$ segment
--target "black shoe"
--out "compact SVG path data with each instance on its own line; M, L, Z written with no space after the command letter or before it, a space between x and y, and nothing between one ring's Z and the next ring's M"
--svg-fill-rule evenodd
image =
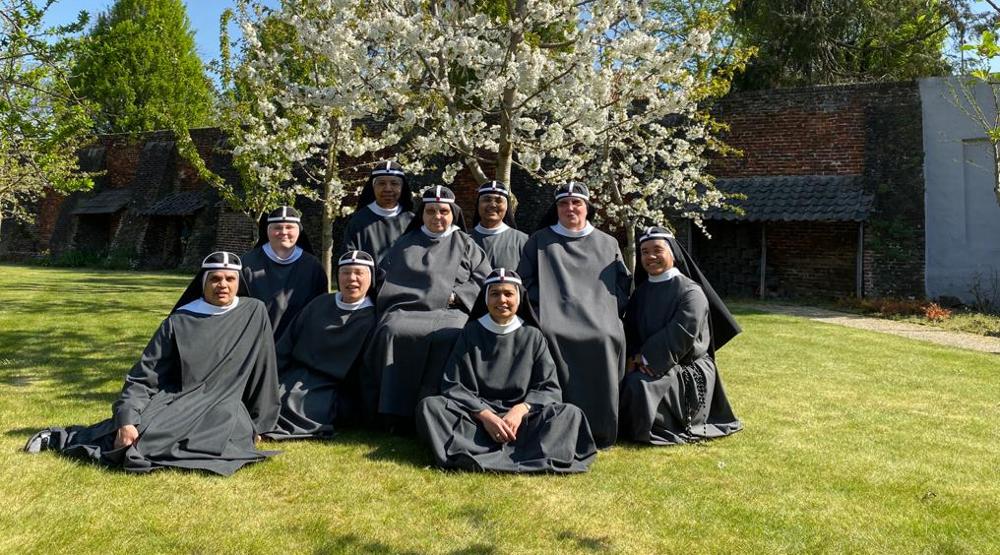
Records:
M44 430L37 433L30 438L24 447L24 451L28 453L34 454L48 449L52 432L48 430Z

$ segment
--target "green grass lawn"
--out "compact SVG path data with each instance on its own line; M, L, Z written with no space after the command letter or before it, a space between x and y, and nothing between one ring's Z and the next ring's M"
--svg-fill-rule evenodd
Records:
M348 432L333 442L285 442L282 455L226 478L170 470L138 477L46 453L32 456L19 451L30 434L48 425L91 424L107 417L124 375L189 279L177 275L46 269L1 265L0 278L0 552L139 553L158 552L325 553L358 552L417 553L683 553L784 552L983 553L1000 551L1000 358L794 318L742 310L737 315L746 331L718 354L731 403L747 429L717 442L670 448L617 447L601 453L589 473L573 477L476 475L438 471L416 440Z

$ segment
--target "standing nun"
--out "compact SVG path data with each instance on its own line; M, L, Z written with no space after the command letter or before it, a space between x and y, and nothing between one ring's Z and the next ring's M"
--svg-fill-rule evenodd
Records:
M359 375L362 370L362 356L376 322L375 307L372 299L375 289L376 266L372 256L362 251L350 251L338 260L338 292L324 294L312 300L292 321L276 344L276 350L282 405L276 428L265 436L271 439L331 438L334 434L334 425L357 423L363 419L363 414Z
M542 227L531 236L526 244L518 269L552 352L565 401L580 407L586 415L599 448L608 448L617 440L619 383L625 372L625 340L621 317L627 305L630 288L630 276L616 240L611 236L595 229L586 219L592 212L588 189L582 184L572 182L556 190L555 203L542 220Z
M344 231L341 252L347 252L357 250L367 252L378 262L401 235L414 218L412 193L408 185L405 173L400 165L393 161L384 161L378 163L370 174L370 178L360 194L357 206Z
M501 268L493 271L486 280L483 294L474 313L477 318L468 322L457 342L444 373L441 396L425 398L418 407L417 427L419 435L432 449L436 463L441 467L480 471L515 472L550 472L569 473L586 471L598 452L583 412L575 406L563 403L555 367L547 343L525 298L522 281L516 273Z
M493 268L505 268L512 269L518 266L523 248L528 239L528 235L518 230L515 221L513 201L510 191L502 182L492 181L479 188L478 195L477 212L473 220L474 228L470 234L474 241L485 251Z
M638 240L642 268L636 272L637 288L629 304L626 319L629 360L629 371L621 385L621 433L631 440L659 445L686 443L729 435L742 429L742 424L735 416L727 399L715 362L715 351L740 332L740 328L690 257L669 231L653 226L642 232Z
M256 436L273 428L280 409L272 332L264 305L257 300L243 296L240 259L233 253L217 252L209 255L172 312L161 324L139 359L129 372L118 400L112 404L112 418L89 427L49 428L32 437L24 449L30 453L50 449L69 456L123 468L126 472L143 473L164 468L181 468L230 475L245 465L277 453L255 449Z
M269 213L261 220L259 238L256 247L243 256L244 275L250 295L264 302L270 318L275 338L281 337L289 322L314 298L328 291L328 279L320 262L312 253L311 246L301 224L301 215L294 207L282 206Z
M368 352L366 376L376 383L363 385L378 392L378 412L408 427L412 420L418 399L439 393L443 368L477 298L482 282L491 269L484 252L464 231L464 220L452 190L442 186L432 186L425 190L418 206L419 219L415 219L387 253L381 264L385 275L385 282L378 294L377 309L380 319Z

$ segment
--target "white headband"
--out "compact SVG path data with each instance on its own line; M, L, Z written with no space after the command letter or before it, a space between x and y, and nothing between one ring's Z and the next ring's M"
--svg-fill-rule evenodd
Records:
M266 219L268 223L287 222L301 223L301 218L296 216L288 216L288 206L284 206L280 208L282 211L281 216L270 216Z

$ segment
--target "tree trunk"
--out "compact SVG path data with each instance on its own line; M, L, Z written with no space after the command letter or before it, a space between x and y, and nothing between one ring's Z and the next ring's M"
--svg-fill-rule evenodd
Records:
M321 224L322 237L321 246L321 262L328 279L328 291L333 280L333 271L332 256L333 240L332 233L334 210L333 205L334 179L339 169L336 148L332 146L328 149L328 154L323 186L323 206Z
M635 227L631 225L626 225L626 244L623 250L624 261L630 272L634 272L637 264L635 248L636 238L635 234L636 232Z
M511 187L510 179L512 162L513 146L511 138L513 132L510 112L512 108L516 93L516 87L510 87L505 89L502 98L502 106L500 118L500 133L496 163L495 179Z
M1000 205L1000 142L992 142L994 153L994 172L993 181L994 191L998 205Z

